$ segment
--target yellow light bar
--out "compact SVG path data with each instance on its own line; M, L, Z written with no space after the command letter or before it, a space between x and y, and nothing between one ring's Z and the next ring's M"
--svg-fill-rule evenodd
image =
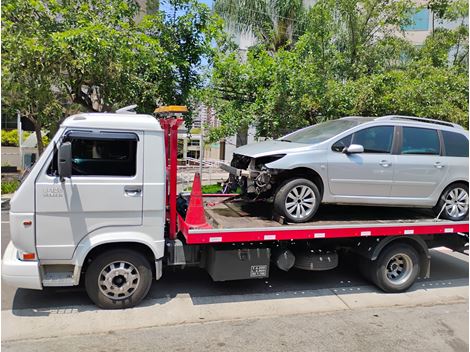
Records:
M158 114L166 114L173 113L177 114L186 113L188 112L188 110L186 106L170 105L168 106L161 106L157 108L156 108L154 112Z

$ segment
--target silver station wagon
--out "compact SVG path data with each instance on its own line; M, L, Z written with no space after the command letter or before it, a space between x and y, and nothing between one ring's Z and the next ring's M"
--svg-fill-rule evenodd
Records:
M468 131L456 124L424 118L394 115L374 118L368 117L346 117L321 123L296 131L277 140L261 142L240 147L235 150L231 165L221 165L229 173L231 181L240 185L246 197L271 199L274 203L274 210L288 222L299 223L311 220L321 203L433 208L437 216L456 221L468 217L468 175L469 169L468 158L469 150Z

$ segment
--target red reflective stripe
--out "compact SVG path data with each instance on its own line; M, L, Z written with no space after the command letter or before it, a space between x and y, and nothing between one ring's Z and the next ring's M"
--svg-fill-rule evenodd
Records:
M443 225L427 225L379 227L374 227L370 228L366 227L334 228L327 228L323 229L319 228L309 229L291 229L287 228L283 229L262 230L238 231L237 230L229 231L205 233L191 234L189 228L182 218L180 218L180 228L188 244L198 244L211 243L210 239L215 237L220 238L222 243L239 242L254 242L265 241L265 235L275 236L276 240L301 240L319 238L314 235L320 233L324 234L324 238L333 238L364 237L363 233L369 233L371 237L404 235L413 231L413 235L444 234L449 227L449 224ZM453 233L462 232L469 232L469 224L452 225Z

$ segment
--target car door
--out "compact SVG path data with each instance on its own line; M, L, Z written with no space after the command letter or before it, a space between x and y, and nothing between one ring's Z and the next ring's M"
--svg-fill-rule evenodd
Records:
M331 195L341 202L355 202L360 201L360 198L375 197L380 199L389 196L393 180L394 166L392 153L394 136L394 126L375 126L362 129L333 143L328 156L328 184ZM343 148L351 144L358 144L364 146L364 152L351 154L343 153Z
M410 127L403 126L400 130L401 141L395 169L395 180L392 189L392 197L423 199L430 197L436 189L439 184L444 180L449 168L447 166L442 153L438 131L432 128Z
M61 141L70 141L72 145L72 176L61 181L57 174L57 151L46 169L41 171L36 182L36 239L39 259L70 259L78 243L86 236L92 232L105 227L142 225L143 193L143 132L126 133L95 130L80 131L66 131Z

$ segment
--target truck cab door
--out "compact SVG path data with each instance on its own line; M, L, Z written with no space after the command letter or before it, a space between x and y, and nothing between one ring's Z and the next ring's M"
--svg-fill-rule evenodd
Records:
M70 140L72 147L72 177L59 180L57 169L57 149L37 178L35 188L36 226L36 243L39 259L72 259L75 248L82 239L94 231L107 227L142 225L143 207L143 140L144 136L142 132L116 132L97 130L69 130L64 133L61 143Z

